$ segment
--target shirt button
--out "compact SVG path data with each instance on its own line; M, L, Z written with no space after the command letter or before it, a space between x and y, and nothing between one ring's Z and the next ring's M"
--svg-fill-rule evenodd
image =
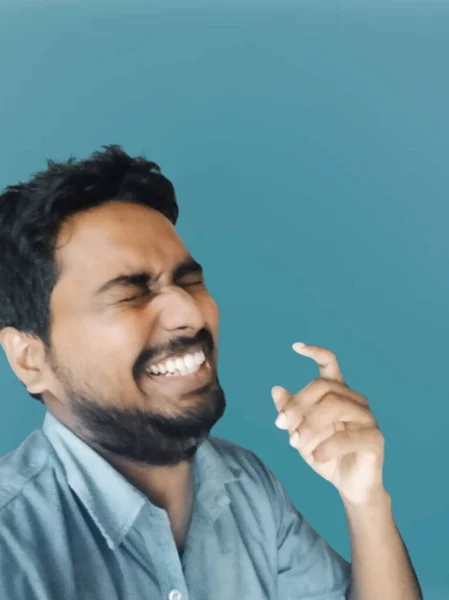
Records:
M182 599L182 595L180 591L176 589L170 591L169 596L168 595L169 600L180 600Z

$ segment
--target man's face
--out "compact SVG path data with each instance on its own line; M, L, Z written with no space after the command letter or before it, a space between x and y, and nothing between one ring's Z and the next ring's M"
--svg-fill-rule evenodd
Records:
M51 295L51 353L49 360L52 382L43 396L48 407L92 445L123 457L157 465L172 465L192 458L197 448L224 412L226 403L217 375L218 307L206 289L200 267L189 254L172 224L159 212L141 205L112 201L71 217L60 230L55 257L63 272ZM113 284L106 284L121 275L129 275L148 272L148 281L144 275Z

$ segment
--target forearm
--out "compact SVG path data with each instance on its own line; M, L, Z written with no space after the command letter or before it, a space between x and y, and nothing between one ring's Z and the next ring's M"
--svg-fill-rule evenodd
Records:
M386 492L379 501L370 506L360 507L355 507L344 502L345 509L349 527L351 546L353 582L352 590L349 600L377 600L381 599L396 600L423 600L422 593L407 551L394 521L390 497Z

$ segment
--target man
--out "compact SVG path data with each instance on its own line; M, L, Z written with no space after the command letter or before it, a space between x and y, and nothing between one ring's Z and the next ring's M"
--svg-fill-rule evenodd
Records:
M351 566L329 547L292 505L284 487L251 451L210 435L210 430L224 413L226 403L217 372L219 311L205 284L201 265L191 256L174 228L179 213L173 188L156 165L142 157L132 158L115 144L83 161L52 162L28 182L8 187L0 198L0 341L12 368L31 396L43 402L47 410L43 426L0 462L0 597L10 600L129 600L133 599L204 600L313 600L416 600L423 597L392 515L390 498L382 483L383 439L365 397L346 386L334 354L323 348L295 345L295 350L317 361L321 376L294 395L276 385L271 394L279 413L278 426L287 430L301 457L340 491L348 519L352 549Z

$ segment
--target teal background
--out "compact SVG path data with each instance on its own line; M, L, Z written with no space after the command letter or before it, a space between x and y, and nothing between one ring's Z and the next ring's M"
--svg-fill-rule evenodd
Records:
M288 435L274 426L276 414L269 390L278 383L296 392L319 374L316 363L291 351L294 340L324 346L336 353L348 385L367 396L386 440L385 484L392 497L394 514L428 600L449 598L448 369L448 208L449 4L439 2L248 2L46 2L0 2L0 187L14 183L45 167L45 158L85 157L103 144L120 143L129 154L146 153L175 184L180 208L179 232L194 255L204 264L208 284L221 309L220 378L227 395L228 411L212 432L254 450L283 482L299 510L330 544L349 560L349 538L344 511L337 491L308 467L288 442ZM2 352L1 365L0 455L12 450L43 421L44 410L20 385Z

